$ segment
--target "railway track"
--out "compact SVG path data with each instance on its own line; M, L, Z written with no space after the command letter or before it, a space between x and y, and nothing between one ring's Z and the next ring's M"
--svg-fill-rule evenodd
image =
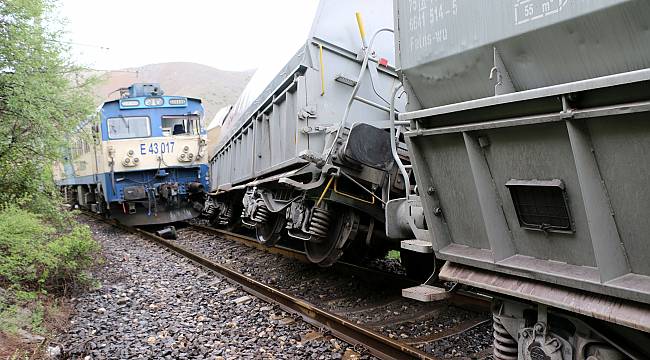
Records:
M149 240L220 274L253 295L279 305L284 310L292 313L320 329L321 334L329 334L354 345L362 353L367 352L379 358L392 359L439 359L448 353L454 355L454 340L474 336L472 332L488 330L491 325L487 310L487 303L484 299L456 293L447 300L431 304L416 303L399 297L399 289L413 285L413 281L401 276L348 263L340 263L327 271L311 266L303 254L291 248L281 247L268 248L245 236L199 225L189 224L178 230L178 240L166 240L149 231L125 226L109 221L112 225L142 236ZM285 269L288 265L293 268L292 276L283 277L281 273L264 275L261 267L251 266L254 262L267 264L267 268ZM468 358L488 359L492 351L488 344ZM378 291L378 287L384 287L383 291ZM264 251L251 251L252 248Z
M221 238L239 243L251 248L273 254L277 254L287 258L294 259L302 263L308 264L310 262L304 252L285 246L279 245L269 247L259 243L255 238L244 235L210 227L203 225L184 222L184 225L194 230L217 236ZM344 261L339 261L330 267L336 272L342 274L349 274L359 277L365 281L372 282L388 282L396 286L402 287L417 286L419 282L398 274L362 266Z
M404 343L425 351L430 355L441 357L454 352L454 347L474 346L463 342L462 336L471 337L482 329L490 332L492 319L489 315L489 298L463 289L455 290L448 299L434 303L421 303L401 297L401 289L412 286L418 283L399 274L339 261L329 269L323 269L313 266L302 252L288 247L267 247L259 243L253 238L197 224L189 224L187 228L179 230L178 242L202 252L210 258L220 257L220 261L229 262L228 258L220 255L216 249L224 249L228 241L245 245L244 249L249 248L260 249L262 253L277 254L278 257L259 255L263 259L246 261L246 251L241 249L234 253L230 265L241 271L248 271L255 268L255 262L275 264L282 267L284 273L292 272L306 274L304 277L296 276L280 279L265 273L266 268L260 271L250 271L259 280L272 283L274 287L293 293L315 305L390 337L396 338ZM476 358L488 358L492 347L486 346L479 351L468 354ZM288 268L280 264L285 259L293 259L306 265ZM341 282L351 291L339 290L333 296L326 289L339 287ZM484 343L492 342L490 333ZM316 272L316 283L311 275L312 271ZM196 233L211 235L207 238Z

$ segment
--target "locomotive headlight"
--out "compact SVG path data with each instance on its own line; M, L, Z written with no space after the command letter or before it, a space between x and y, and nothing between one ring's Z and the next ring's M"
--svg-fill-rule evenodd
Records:
M163 98L157 97L150 97L145 99L144 104L147 106L161 106L165 103L164 102Z
M186 145L183 149L183 151L187 153L189 151L189 147L187 146Z
M169 105L185 105L187 102L187 100L183 98L173 98L168 100Z
M125 167L133 167L137 166L139 162L139 158L133 158L134 152L132 149L127 152L127 156L123 159L122 164Z
M180 162L189 162L193 161L194 155L191 153L181 153L180 155L179 153L178 160Z
M119 104L123 107L132 107L139 106L140 104L139 100L122 100Z

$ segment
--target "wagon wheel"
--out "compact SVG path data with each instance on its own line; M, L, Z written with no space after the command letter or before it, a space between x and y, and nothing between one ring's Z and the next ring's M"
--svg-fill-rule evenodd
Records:
M351 209L346 209L343 211L333 213L337 214L334 221L331 225L328 237L318 242L314 241L305 241L305 252L307 257L311 262L323 267L331 266L343 255L344 251L353 241L357 233L359 222L359 216Z
M257 223L255 227L257 241L262 244L268 246L274 246L282 237L282 231L285 225L286 220L283 211L278 213L270 213L269 220L262 223Z

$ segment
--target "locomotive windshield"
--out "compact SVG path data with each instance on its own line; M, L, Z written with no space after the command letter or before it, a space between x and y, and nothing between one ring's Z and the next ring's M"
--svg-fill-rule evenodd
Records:
M162 128L163 136L182 135L199 135L199 115L182 115L180 116L162 116Z
M122 139L143 137L147 137L151 136L150 121L149 117L143 116L139 116L135 117L121 117L109 118L107 121L109 139Z

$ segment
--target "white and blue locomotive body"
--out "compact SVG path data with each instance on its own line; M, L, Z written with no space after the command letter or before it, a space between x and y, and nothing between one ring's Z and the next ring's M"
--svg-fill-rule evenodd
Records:
M207 138L203 123L204 109L199 99L176 96L164 96L158 84L135 84L127 89L123 89L121 98L103 103L96 115L83 122L73 136L70 148L64 159L55 165L55 181L65 194L69 202L98 213L106 213L124 223L132 225L168 223L192 218L198 215L202 209L204 189L208 187Z

